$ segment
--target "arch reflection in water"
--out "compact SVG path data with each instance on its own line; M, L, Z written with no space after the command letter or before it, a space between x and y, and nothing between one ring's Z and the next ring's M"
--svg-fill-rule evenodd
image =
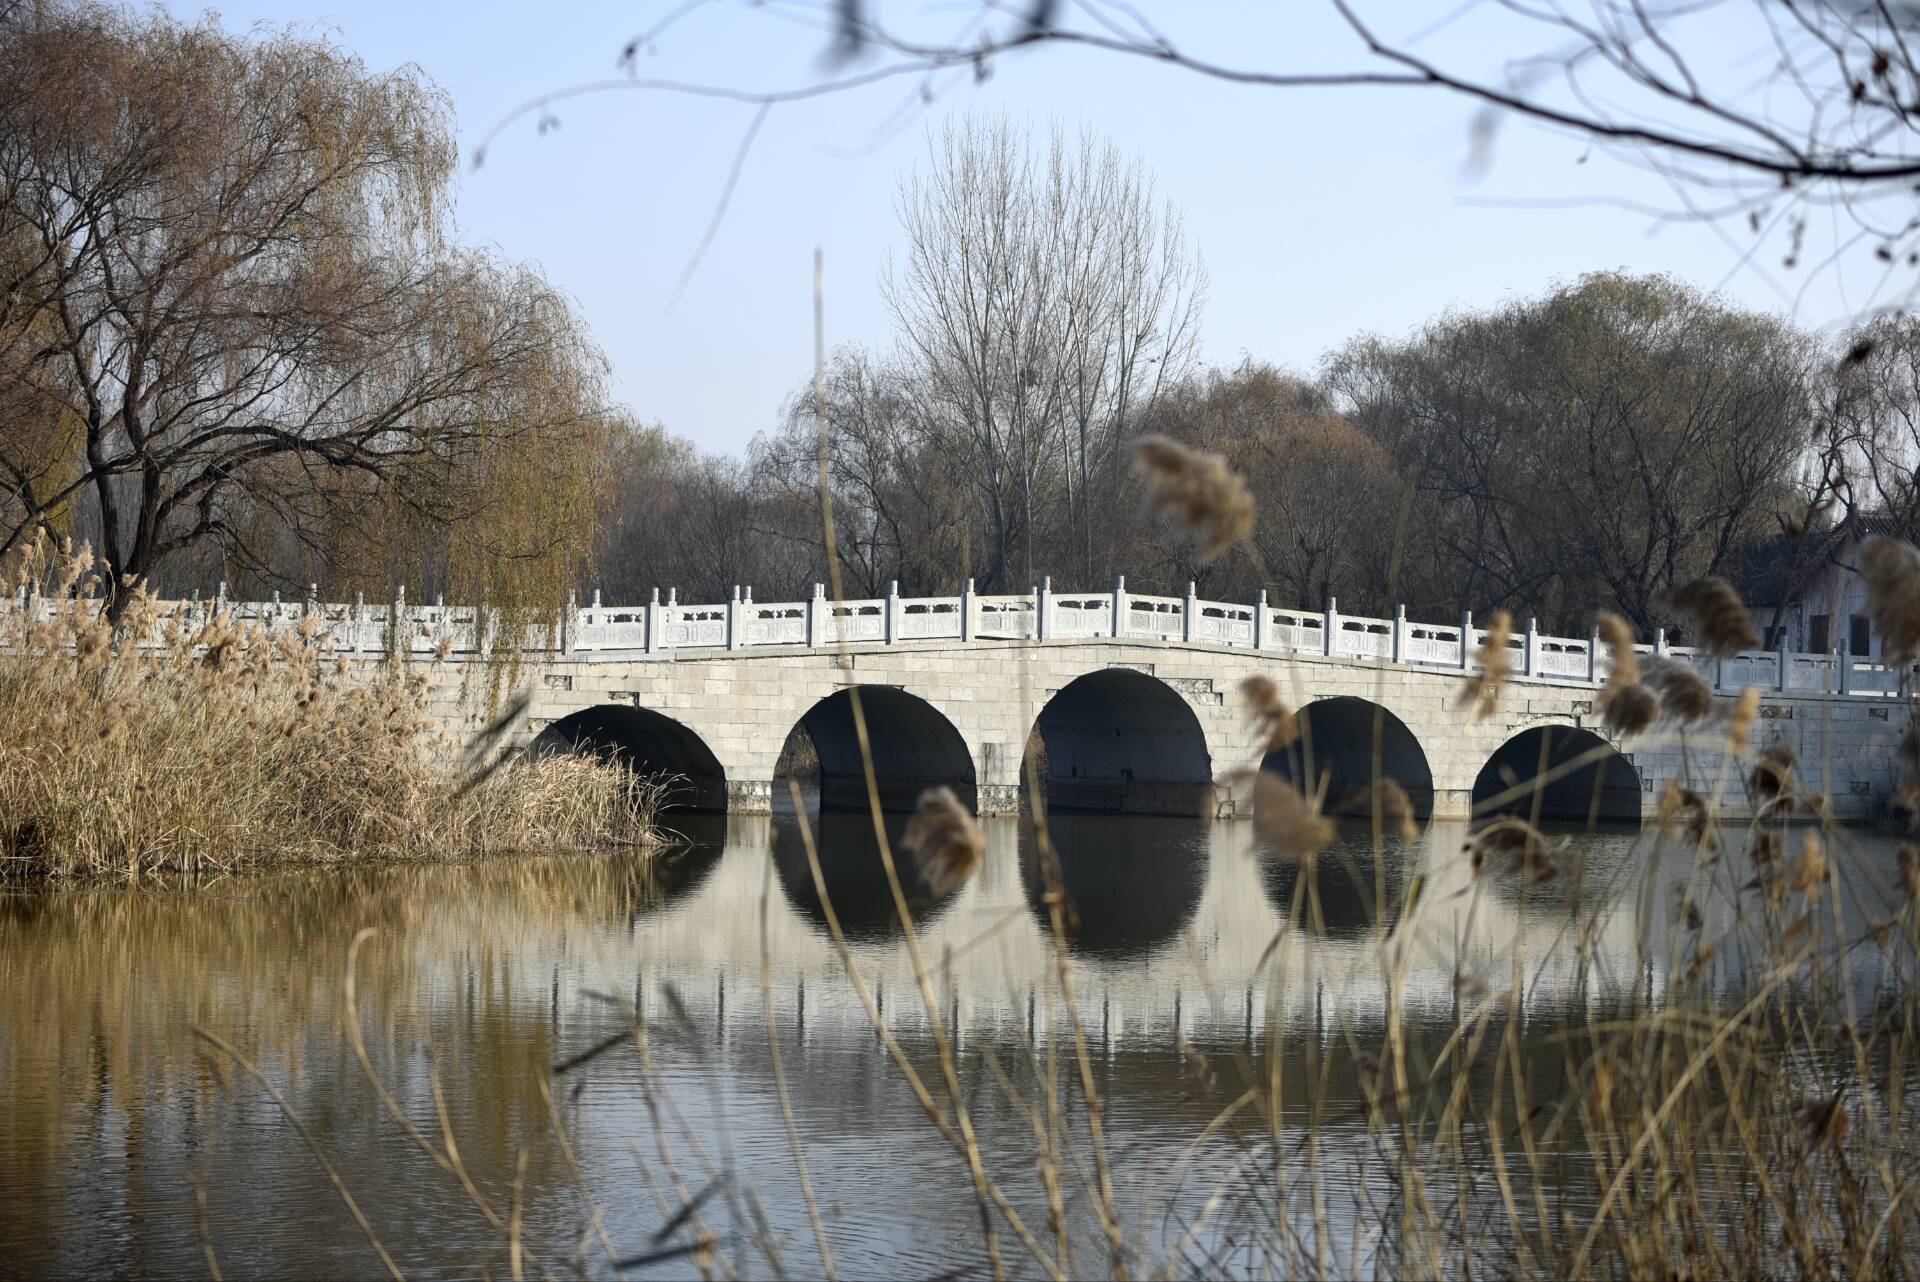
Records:
M824 811L805 818L817 847L822 882L842 930L851 941L874 941L896 937L902 927L869 813ZM774 867L785 898L795 911L825 933L830 933L827 915L811 870L801 816L776 815L772 821ZM916 863L903 849L900 839L911 816L887 815L886 829L901 887L916 926L931 921L947 909L958 889L938 895L919 873Z
M1406 891L1423 856L1425 836L1407 839L1393 832L1383 832L1377 852L1370 823L1342 822L1334 842L1311 862L1311 873L1302 861L1266 848L1259 849L1262 887L1270 902L1284 921L1296 922L1328 939L1354 939L1376 931L1392 933L1405 906ZM1318 916L1313 907L1317 895Z
M726 815L674 813L663 823L673 843L636 865L630 877L634 919L657 913L698 890L714 872L724 851L728 828Z
M1053 938L1053 923L1047 893L1056 883L1063 893L1065 935L1072 952L1121 958L1151 952L1178 936L1194 917L1205 890L1210 867L1209 824L1196 818L1052 815L1046 826L1058 868L1047 868L1033 822L1021 820L1019 854L1023 885L1031 912L1044 935Z

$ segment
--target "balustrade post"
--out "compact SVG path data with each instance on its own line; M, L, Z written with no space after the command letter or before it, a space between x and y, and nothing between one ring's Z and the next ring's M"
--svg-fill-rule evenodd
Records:
M1197 610L1196 584L1189 579L1183 604L1182 617L1182 640L1190 642L1195 639L1195 630L1194 621Z
M960 637L963 642L973 641L977 631L975 588L974 578L967 578L960 596Z
M643 609L643 648L645 653L652 654L658 650L661 636L662 610L658 585L652 587L649 599Z
M1587 679L1590 684L1599 685L1601 678L1599 668L1599 656L1602 645L1600 633L1597 626L1590 627L1587 672Z
M900 614L900 601L897 580L890 580L884 608L884 639L887 644L894 644L901 637Z
M317 584L309 582L306 599L303 603L303 615L319 612L319 603L317 595Z
M351 652L357 654L363 651L366 619L364 596L363 592L356 592L353 610L353 621L351 631L352 642L350 648Z
M1396 604L1391 635L1391 662L1397 665L1404 664L1406 660L1407 621L1404 604Z
M1330 658L1338 653L1337 637L1339 622L1339 617L1337 609L1337 598L1328 596L1323 615L1323 653Z
M576 590L570 590L561 623L559 652L564 656L572 654L577 636L579 610Z
M389 632L389 653L398 653L403 656L410 655L411 641L410 628L408 624L405 587L403 583L397 586L394 604L394 620Z
M733 585L730 600L726 603L725 624L725 647L729 650L739 649L738 618L740 606L740 585Z
M805 606L805 644L810 648L818 646L821 640L822 602L825 586L817 582L813 586Z
M1839 693L1844 696L1851 693L1852 685L1852 657L1850 651L1850 639L1843 636L1835 652L1835 664L1837 669Z
M1263 650L1269 647L1269 627L1268 598L1265 588L1260 588L1256 598L1253 635L1255 649Z
M1536 618L1530 616L1527 620L1525 637L1524 660L1524 676L1540 676L1540 650Z
M1050 576L1044 576L1037 594L1037 605L1035 619L1036 640L1050 639L1054 633L1052 613L1053 609L1053 602Z
M1666 631L1664 627L1656 627L1652 644L1652 653L1657 657L1666 655L1667 651Z
M1473 654L1475 647L1473 643L1474 626L1471 610L1462 610L1459 643L1459 669L1464 672L1470 670L1473 662Z
M1783 624L1778 627L1776 639L1776 689L1782 693L1790 689L1790 651L1788 643L1788 628Z
M1111 630L1112 636L1117 639L1125 636L1127 631L1128 595L1126 589L1124 575L1117 575L1113 594Z

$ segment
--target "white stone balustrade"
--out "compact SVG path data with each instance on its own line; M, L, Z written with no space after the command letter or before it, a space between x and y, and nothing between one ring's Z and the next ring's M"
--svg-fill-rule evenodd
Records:
M831 601L820 584L804 602L755 602L749 587L720 604L683 604L674 590L643 605L603 605L599 595L528 622L516 646L521 655L617 660L671 659L679 652L1007 641L1077 643L1105 639L1267 652L1415 668L1472 671L1488 634L1467 618L1451 625L1410 621L1400 609L1388 620L1342 613L1334 600L1319 614L1273 607L1262 597L1252 604L1183 597L1130 593L1121 579L1110 593L1055 593L1048 582L1023 595L980 595L970 583L959 596ZM319 643L345 655L386 656L398 648L409 658L481 658L511 652L501 613L484 607L410 604L402 590L390 604L229 600L223 587L213 597L166 603L162 614L194 630L218 614L272 632L298 627L309 615L317 616ZM1637 651L1693 663L1722 692L1753 686L1776 692L1885 698L1902 694L1902 672L1845 655L1756 651L1716 660L1690 647L1668 645L1659 632ZM1612 665L1597 635L1578 638L1540 634L1529 619L1508 641L1513 679L1560 685L1603 684ZM52 620L57 603L23 594L8 599L0 609ZM147 644L161 645L165 619Z

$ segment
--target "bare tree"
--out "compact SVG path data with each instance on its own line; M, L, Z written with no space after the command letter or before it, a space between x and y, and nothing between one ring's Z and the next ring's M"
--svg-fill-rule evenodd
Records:
M899 335L920 370L919 380L968 434L993 527L993 583L1011 586L1015 542L1025 582L1034 577L1045 502L1059 496L1079 527L1081 569L1092 574L1095 513L1110 507L1128 417L1191 364L1197 340L1205 276L1187 249L1178 210L1160 205L1142 168L1087 132L1071 140L1056 127L1041 152L1002 118L949 127L930 143L928 163L904 185L900 204L907 245L904 262L890 272L884 286Z
M447 244L456 146L445 97L412 69L376 76L333 43L287 35L257 41L110 8L59 4L9 7L0 21L0 243L0 366L14 402L0 428L0 553L38 532L56 532L84 504L114 592L207 539L245 555L249 536L269 526L301 532L313 545L365 511L388 504L440 520L469 515L498 502L501 442L598 421L602 363L566 302L535 274Z

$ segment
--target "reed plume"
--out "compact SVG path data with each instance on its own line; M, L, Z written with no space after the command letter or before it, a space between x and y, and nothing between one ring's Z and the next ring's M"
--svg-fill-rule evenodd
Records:
M1531 884L1540 884L1554 879L1559 873L1556 847L1532 824L1517 816L1502 816L1478 831L1468 843L1471 866L1475 875L1495 873L1520 873Z
M1271 854L1309 864L1331 843L1335 834L1334 825L1320 810L1316 800L1304 795L1291 781L1272 771L1262 770L1256 776L1253 793L1255 831Z
M1291 745L1298 738L1299 730L1297 717L1293 709L1282 699L1277 684L1266 675L1252 675L1242 681L1240 688L1256 724L1265 741L1264 754L1270 754Z
M1730 657L1743 651L1759 649L1761 639L1738 592L1723 578L1708 576L1688 582L1670 595L1671 606L1689 620L1702 649L1717 657Z
M1164 436L1151 435L1141 438L1135 445L1135 465L1148 487L1150 505L1157 514L1171 519L1196 544L1201 560L1208 563L1250 532L1254 513L1253 501L1244 480L1218 455L1193 449Z
M1642 684L1657 696L1661 714L1665 719L1684 725L1696 723L1703 720L1711 713L1713 692L1704 677L1691 665L1674 659L1658 658L1648 662L1643 669Z
M1859 566L1867 582L1869 611L1880 634L1883 660L1890 667L1905 667L1920 659L1920 550L1906 542L1882 536L1872 536L1860 545Z
M1728 748L1729 755L1740 756L1747 751L1752 726L1758 718L1760 705L1760 693L1756 687L1748 686L1743 689L1727 716Z
M1499 696L1512 671L1510 644L1512 636L1512 622L1510 614L1504 610L1496 610L1491 617L1484 641L1475 654L1479 670L1467 680L1458 700L1458 706L1471 709L1475 719L1491 715L1497 708ZM1467 644L1464 634L1461 643Z
M913 855L921 876L935 895L943 895L965 883L979 868L984 858L984 839L974 818L949 787L941 786L923 791L914 814L902 834L901 845Z
M1784 740L1777 740L1763 749L1750 780L1754 793L1763 803L1779 799L1783 809L1791 809L1791 778L1797 755L1791 745Z
M1623 618L1610 612L1601 612L1597 618L1597 627L1610 649L1612 664L1608 680L1597 702L1607 729L1623 737L1640 734L1657 720L1661 710L1659 700L1641 681L1641 672L1631 627Z

